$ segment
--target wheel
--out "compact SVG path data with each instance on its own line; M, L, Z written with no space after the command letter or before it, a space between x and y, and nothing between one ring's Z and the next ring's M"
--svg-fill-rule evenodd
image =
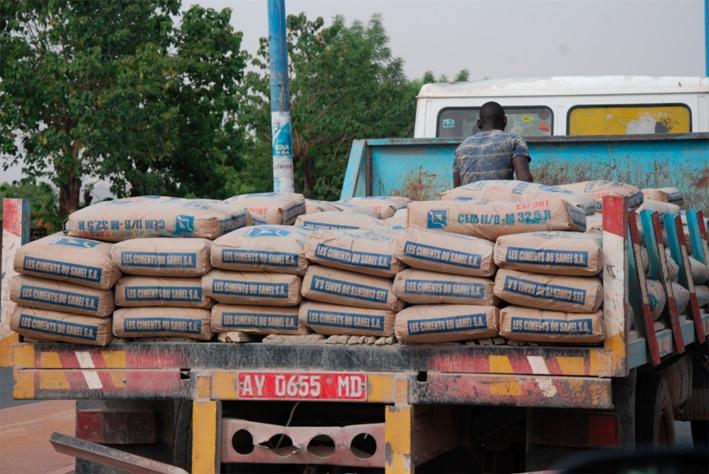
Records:
M648 377L638 383L636 395L636 443L654 446L670 446L675 444L674 418L672 401L664 378Z
M173 453L173 464L188 471L191 471L191 455L192 433L192 400L175 400L173 412L173 424L175 431L175 435Z
M691 423L691 429L693 444L695 449L700 449L709 450L709 420L692 420Z

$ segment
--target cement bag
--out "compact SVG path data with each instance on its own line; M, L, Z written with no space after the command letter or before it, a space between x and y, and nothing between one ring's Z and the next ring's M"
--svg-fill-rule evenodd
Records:
M14 270L20 274L40 277L46 279L65 281L92 288L105 289L110 289L121 276L118 266L114 264L110 256L112 244L105 243L81 238L68 237L60 233L56 233L21 246L14 258Z
M18 306L10 317L10 328L22 336L43 341L51 341L100 346L106 346L112 339L111 328L111 318L99 318L72 314L42 309L33 309Z
M648 188L642 189L642 193L645 200L651 200L674 204L680 207L683 203L683 195L678 188L670 187L665 187L661 188Z
M671 252L668 247L665 249L666 259L669 276L672 281L677 281L679 274L679 266L672 257ZM648 268L649 266L649 260L648 262ZM647 258L647 255L644 256Z
M10 300L27 308L46 309L74 314L97 317L105 317L110 316L114 308L113 292L109 290L92 289L71 284L19 275L16 275L10 282Z
M298 307L273 307L230 305L217 304L212 308L211 317L212 331L217 332L239 331L251 334L291 334L300 335L309 333L307 327L300 322Z
M380 215L374 210L366 207L355 205L351 203L342 201L337 201L329 203L333 206L339 211L344 213L355 214L364 214L376 218Z
M676 282L672 282L672 286L677 308L679 313L684 313L687 309L689 305L690 299L690 295L689 290L684 287Z
M540 310L516 306L509 306L500 310L500 336L512 340L537 342L566 343L583 343L588 344L601 342L604 338L603 316L601 311L582 314Z
M205 294L220 303L272 306L297 306L301 299L300 291L301 287L301 280L299 276L289 274L233 272L218 270L214 270L202 278L202 284Z
M586 233L603 234L603 217L602 213L596 213L586 217Z
M399 196L370 196L366 197L354 197L347 200L346 202L353 205L367 208L375 212L377 217L381 219L386 219L392 217L397 210L406 208L411 201L407 198Z
M493 281L485 278L445 274L413 269L407 269L397 274L393 287L394 294L404 302L414 304L434 304L439 303L485 305L495 305L499 302L493 293Z
M300 216L296 221L295 226L311 229L353 230L360 229L381 229L382 225L381 221L374 217L365 214L334 211L325 212Z
M393 335L393 327L396 313L388 310L372 309L312 302L304 302L300 307L299 316L302 323L318 334L329 335L352 335L383 336L387 337Z
M281 225L259 225L235 230L215 240L212 245L211 256L211 262L214 267L228 270L243 271L256 271L297 274L302 275L307 267L308 263L305 257L304 246L310 231L303 228Z
M328 201L305 199L305 214L310 214L322 212L335 211L339 211L339 208L332 203Z
M499 201L491 202L463 201L426 201L412 202L408 207L409 227L443 230L491 240L503 235L534 231L559 230L585 231L585 215L581 210L560 199L545 199L536 201L520 202Z
M596 181L587 181L560 185L559 187L579 193L582 193L593 198L596 202L596 209L600 211L603 205L603 197L608 196L628 197L628 205L630 209L636 209L643 201L643 195L640 189L635 186L623 183L608 181L598 180Z
M309 267L303 280L302 289L302 296L314 301L367 308L397 311L404 305L393 294L391 281L387 279L365 275L314 265Z
M392 278L405 267L393 254L393 242L398 232L383 230L320 230L313 232L307 240L305 247L305 254L308 260L327 267L337 268L370 275L388 278Z
M430 343L462 341L493 337L498 334L499 309L493 306L457 305L416 305L407 308L397 313L394 328L397 339L403 343Z
M188 199L154 196L146 196L101 202L72 213L65 224L68 235L116 242L136 238L165 237L191 237L213 239L225 233L247 224L247 214L243 208L224 205L221 201L202 199Z
M603 300L603 292L601 280L596 277L578 277L543 275L504 269L500 269L497 273L494 288L495 295L513 305L525 306L534 308L568 312L591 313L598 310Z
M494 244L488 240L440 231L431 231L412 228L408 228L404 231L400 232L394 242L394 256L411 267L438 272L471 276L490 276L495 273L496 267L493 261L493 254Z
M701 308L709 305L709 286L705 285L698 285L694 287L699 307Z
M166 278L135 276L124 276L115 286L115 297L116 305L122 307L159 307L163 306L174 307L207 308L211 307L213 301L205 295L202 287L200 278Z
M383 221L383 225L390 228L395 229L404 229L407 227L408 215L408 209L398 209L393 216Z
M206 309L187 308L151 307L143 307L139 308L130 308L118 309L114 312L113 321L113 332L115 336L125 338L158 337L179 337L206 341L212 338L210 311Z
M709 268L702 262L698 260L691 256L689 256L689 263L690 271L692 279L695 284L702 284L706 283L709 278Z
M304 198L302 194L292 193L253 193L234 196L224 201L229 207L243 208L247 209L253 224L275 224L286 225L293 224L298 216L305 213L306 206Z
M498 238L495 245L494 260L498 267L507 268L545 274L575 276L593 276L601 272L603 264L602 245L601 235L577 232L534 232L506 235Z
M583 210L585 214L593 214L596 209L595 199L585 195L556 186L512 180L481 180L441 193L441 200L464 200L487 201L529 201L545 199L562 199L574 206Z
M680 214L680 208L678 205L671 203L658 201L645 198L642 204L638 207L637 212L640 212L645 210L662 214Z
M646 281L648 300L653 320L655 320L660 317L666 304L666 295L663 284L659 281L648 279Z
M211 241L203 238L145 238L126 240L115 244L111 251L111 257L114 263L126 274L136 275L170 277L196 277L204 275L211 270L210 257L210 249Z

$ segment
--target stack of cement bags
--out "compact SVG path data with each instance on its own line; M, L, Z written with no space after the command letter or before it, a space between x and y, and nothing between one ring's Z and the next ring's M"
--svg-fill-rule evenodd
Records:
M113 261L125 275L115 286L115 303L119 308L113 314L113 332L115 336L126 338L156 337L161 338L184 338L200 340L211 340L210 309L213 302L202 290L201 277L210 270L210 241L202 238L146 238L128 240L115 244L111 253Z
M396 317L395 332L398 340L405 343L423 343L463 341L496 336L498 331L498 318L497 299L493 294L493 282L489 277L495 274L496 267L493 261L493 243L483 239L438 231L421 230L412 228L399 233L394 244L394 257L412 267L399 272L394 280L393 292L400 300L413 305L399 312Z
M494 294L511 305L501 309L500 335L511 340L541 342L582 343L599 343L604 337L602 313L599 309L603 300L602 281L596 276L602 271L603 257L600 237L594 234L575 232L533 232L508 235L499 238L496 243L494 257L499 269L495 279Z
M302 194L292 193L255 193L234 196L224 201L227 206L239 209L247 209L250 221L253 224L291 225L295 222L296 218L306 212L306 202Z
M627 198L629 209L635 209L643 203L643 192L637 187L629 184L611 181L596 180L559 185L560 188L582 194L591 197L595 200L597 211L602 211L603 203L604 196L617 196Z
M260 335L271 334L305 334L309 331L298 319L298 306L301 300L301 277L309 266L304 253L304 247L309 231L298 227L282 225L258 225L236 230L215 240L211 249L211 265L216 268L202 278L202 286L205 294L218 302L212 309L212 329L218 333L237 332Z
M406 227L406 208L411 200L398 196L373 196L369 197L357 197L344 201L330 202L324 201L306 200L306 215L300 216L295 223L298 226L312 229L349 230L363 229L378 230L389 228L400 229Z
M318 230L312 233L306 242L305 253L309 261L316 264L309 267L303 280L302 295L308 300L302 303L300 309L300 322L315 332L324 335L339 335L375 337L392 337L394 320L397 311L404 305L394 294L392 280L404 266L393 254L394 230L377 230Z
M10 299L19 305L12 314L10 324L13 330L25 337L45 341L56 341L103 346L111 341L111 317L114 307L112 288L121 276L118 266L113 263L110 256L112 245L94 240L70 237L57 233L22 246L14 257L14 269L20 274L13 279L10 292Z

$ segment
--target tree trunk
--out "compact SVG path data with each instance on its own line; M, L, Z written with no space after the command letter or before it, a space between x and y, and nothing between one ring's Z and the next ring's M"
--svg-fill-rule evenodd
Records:
M79 209L79 204L81 183L81 179L74 172L68 174L66 181L59 189L59 206L60 214L63 218L75 211Z

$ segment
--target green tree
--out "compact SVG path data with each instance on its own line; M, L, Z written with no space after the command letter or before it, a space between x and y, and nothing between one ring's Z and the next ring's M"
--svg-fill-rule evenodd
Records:
M82 179L92 177L109 179L116 194L170 194L220 197L228 170L238 164L243 131L237 127L238 89L247 57L240 49L242 35L231 28L229 9L220 12L195 6L185 12L178 26L173 21L180 11L180 0L125 0L110 2L71 0L30 0L0 2L0 153L5 153L4 167L19 163L27 176L48 176L59 190L59 205L62 216L79 208Z
M59 210L57 204L57 194L50 184L43 182L39 182L31 178L27 178L22 180L10 183L0 183L0 217L2 208L2 198L25 198L30 199L31 211L30 209L31 225L34 228L41 228L45 229L50 233L60 230L62 226L62 220L59 215Z
M404 74L402 59L392 56L381 18L375 14L366 25L356 21L348 26L343 17L337 16L331 25L325 26L322 17L310 21L303 13L287 17L294 163L297 189L309 196L332 199L339 196L351 143L353 139L380 136L410 136L414 130L415 98L421 83L407 80ZM271 185L271 152L268 61L267 41L262 38L260 49L252 61L253 70L247 74L244 96L246 103L242 117L247 122L252 144L245 156L245 164L231 177L229 189L234 193L268 189Z

